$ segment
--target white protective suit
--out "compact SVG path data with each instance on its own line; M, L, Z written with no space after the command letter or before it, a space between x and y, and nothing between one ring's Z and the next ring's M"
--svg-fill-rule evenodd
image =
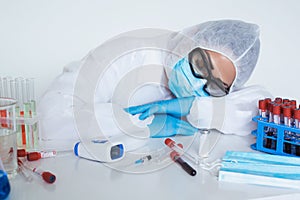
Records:
M201 30L205 30L215 26L219 30L224 21L217 25L219 21L205 23L186 29L182 32L195 40L202 48L216 51L225 55L232 60L237 70L237 75L230 92L227 96L218 98L214 97L199 97L195 99L187 119L193 126L201 128L215 128L226 134L246 135L251 133L251 130L255 129L255 125L251 120L257 113L257 103L259 99L272 96L260 86L242 87L251 74L257 61L258 51L256 57L246 52L253 52L252 45L259 49L258 31L258 27L255 25L248 24L252 32L243 27L248 32L239 39L243 39L247 36L251 38L249 42L243 41L246 46L243 51L235 52L231 55L225 54L229 47L221 49L215 46L215 41L204 42L200 39L198 42L196 38L204 38L205 32L200 34ZM114 114L112 110L115 103L125 106L137 105L173 98L172 94L166 86L168 81L168 73L162 68L151 71L151 76L154 77L153 84L142 84L131 96L127 105L120 99L120 103L116 102L112 103L112 97L116 86L128 72L148 64L159 64L164 63L169 66L176 61L165 56L161 56L161 52L149 50L141 50L143 51L131 52L121 57L112 64L98 82L98 86L95 92L94 103L94 107L97 121L101 124L101 130L108 135L114 135L122 133L122 131L114 119ZM74 95L74 88L80 67L90 59L97 60L97 48L88 54L82 61L72 63L65 67L63 73L56 78L42 97L38 105L38 112L41 116L40 120L41 140L49 143L51 147L55 148L63 146L68 149L73 147L73 144L81 138L83 133L79 134L74 120L73 109L74 109L73 100L81 101L81 97ZM133 123L143 128L144 132L147 132L147 123L151 123L151 119L145 122L140 120L136 117L132 117L128 123ZM180 42L176 38L171 40L171 44L176 48L180 48ZM98 135L87 130L85 137L94 137ZM146 79L146 77L134 77L137 79ZM207 31L208 35L211 35L211 31ZM248 65L250 65L250 69L246 70ZM257 33L254 38L252 33ZM249 59L255 59L249 63ZM217 31L214 27L212 30Z

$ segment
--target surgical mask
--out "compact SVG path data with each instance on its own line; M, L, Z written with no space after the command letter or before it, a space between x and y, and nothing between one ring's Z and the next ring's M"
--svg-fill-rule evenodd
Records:
M238 152L228 151L222 160L221 166L219 173L219 180L224 181L240 183L244 183L265 185L279 187L285 187L300 188L300 158L274 155L258 153L244 152Z
M171 73L168 84L170 89L174 95L178 98L193 96L209 96L209 94L204 91L204 87L206 83L206 80L197 78L192 74L189 63L188 58L184 57L176 63Z

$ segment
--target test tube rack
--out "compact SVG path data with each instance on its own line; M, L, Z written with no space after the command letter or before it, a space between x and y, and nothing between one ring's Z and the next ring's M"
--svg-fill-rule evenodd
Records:
M300 157L300 129L293 127L289 127L282 124L276 124L272 122L268 122L268 119L260 116L255 116L253 119L254 122L257 122L257 129L251 132L256 138L256 143L251 145L252 149L268 153L273 154L288 156Z

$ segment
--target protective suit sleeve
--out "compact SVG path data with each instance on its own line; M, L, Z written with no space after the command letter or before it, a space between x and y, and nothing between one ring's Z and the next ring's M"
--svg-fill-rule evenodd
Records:
M76 109L84 108L86 103L81 96L74 93L74 86L81 68L86 58L81 61L71 63L65 67L63 73L58 76L51 84L40 99L38 105L37 111L39 115L40 139L46 143L51 148L58 148L65 145L64 150L70 147L80 139L77 129L76 123L81 123L74 120L74 115L73 110ZM110 135L116 135L122 132L114 119L112 111L113 105L111 99L117 85L120 81L127 73L144 65L159 64L159 59L154 59L158 56L154 55L148 58L151 52L147 51L139 51L130 53L121 58L109 67L102 77L99 77L99 82L95 92L94 104L96 118L103 131ZM140 85L131 96L129 100L116 98L114 103L121 106L123 102L127 102L126 106L143 104L155 101L168 99L172 97L169 89L161 86L166 84L164 78L164 72L162 67L161 70L156 70L157 74L153 74L158 83ZM130 129L131 133L140 131L138 125L148 130L147 125L137 118L129 119L133 122L128 124L129 128L136 128ZM84 136L89 137L94 137L93 133L87 130ZM121 109L124 119L128 113L123 112L123 106ZM134 77L141 80L144 77ZM84 123L89 121L87 119L81 122ZM87 127L91 129L94 127ZM74 103L76 100L76 106ZM134 126L129 126L133 124Z
M224 97L199 97L195 99L191 108L190 113L187 117L187 120L194 126L198 128L213 128L217 129L225 134L247 135L251 133L251 131L255 129L256 124L251 119L258 114L258 100L268 97L273 97L267 90L260 86L250 86L241 89L237 91L231 93Z

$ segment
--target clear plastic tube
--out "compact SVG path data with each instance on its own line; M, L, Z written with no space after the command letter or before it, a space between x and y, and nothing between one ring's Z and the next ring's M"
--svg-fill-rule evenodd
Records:
M50 172L46 171L43 170L35 167L31 167L31 166L24 163L23 162L23 166L27 169L38 175L46 182L50 184L54 183L56 179L56 176Z
M181 155L185 157L191 161L198 165L200 164L200 159L197 157L191 155L183 150L183 146L180 144L176 144L172 139L168 138L165 140L165 144L173 150L180 154L181 157Z
M29 173L28 169L25 168L22 161L19 159L18 160L19 172L20 172L23 177L24 177L27 182L31 182L33 179L32 175L30 174L32 173Z

